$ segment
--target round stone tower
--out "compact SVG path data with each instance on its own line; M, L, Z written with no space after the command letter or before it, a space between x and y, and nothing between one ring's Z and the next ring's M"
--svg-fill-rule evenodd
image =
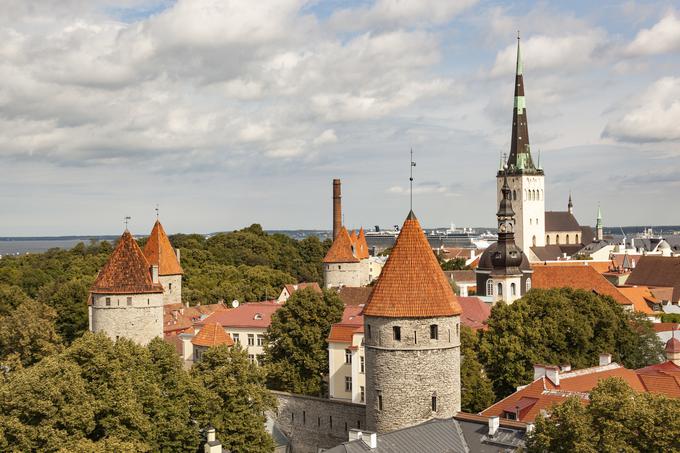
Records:
M181 303L183 270L180 265L179 258L179 249L174 250L166 233L161 223L158 219L155 223L144 249L144 254L151 265L158 266L159 281L164 290L163 301L164 305Z
M158 267L150 264L130 233L126 229L111 256L98 275L91 289L89 303L89 318L90 330L94 332L104 332L113 339L124 337L145 345L155 338L163 335L163 287L159 284Z
M418 424L433 418L450 418L460 411L461 397L460 372L460 320L461 308L449 283L442 271L414 214L410 212L364 310L364 335L366 362L366 416L368 429L382 433Z
M345 227L341 226L338 234L323 260L324 280L324 287L327 288L347 286L350 287L359 287L368 284L368 272L367 265L357 257L355 245Z

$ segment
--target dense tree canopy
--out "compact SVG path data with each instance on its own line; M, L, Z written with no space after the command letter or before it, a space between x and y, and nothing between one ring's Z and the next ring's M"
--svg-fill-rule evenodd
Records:
M582 452L587 453L610 452L663 452L680 451L680 427L677 422L680 417L680 403L675 399L649 393L636 393L621 378L611 378L602 381L590 393L590 402L586 406L576 397L571 397L563 404L552 409L549 419L540 415L536 422L535 431L528 441L527 450L532 453L541 453Z
M211 424L218 428L220 440L234 452L257 451L271 451L271 440L264 430L263 410L273 406L272 398L264 387L263 371L250 364L242 351L215 350L205 353L206 363L197 366L193 375L186 371L172 346L157 338L145 348L125 339L114 342L104 335L88 332L63 351L48 356L31 366L11 370L0 383L0 451L69 451L84 452L111 451L134 452L159 451L196 451L202 442L201 429ZM250 450L250 445L263 444L262 450Z
M478 358L477 351L479 347L479 342L478 335L467 326L462 326L460 335L461 343L461 409L466 412L475 413L480 412L494 403L494 395L491 382L487 376Z
M663 349L648 320L641 316L624 311L613 299L585 291L564 288L547 290L534 289L511 305L499 304L495 306L488 321L489 328L483 335L480 350L480 358L493 384L496 395L503 397L514 391L517 386L527 384L532 379L534 363L560 364L569 363L575 369L597 365L599 353L610 352L614 360L630 368L639 368L652 363L658 363L663 357Z
M265 360L269 373L269 385L274 389L317 396L323 394L322 376L328 372L328 357L327 340L331 326L341 320L344 306L335 292L325 291L321 295L309 287L294 293L283 306L273 314L271 324L266 334L265 349Z

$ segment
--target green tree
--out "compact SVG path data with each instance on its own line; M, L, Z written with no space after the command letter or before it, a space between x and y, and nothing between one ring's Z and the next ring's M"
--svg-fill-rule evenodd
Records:
M481 360L493 383L496 395L503 397L513 392L517 386L531 382L533 363L561 364L568 363L575 369L597 365L599 353L606 351L612 353L616 361L635 368L659 362L663 357L661 344L654 336L649 322L639 317L625 312L613 299L585 291L564 288L545 290L534 289L511 305L500 303L495 306L488 321L488 330L483 334L479 354Z
M680 404L674 399L649 393L639 393L633 390L620 378L610 378L601 381L590 393L588 404L576 397L569 398L566 402L551 409L549 417L539 416L536 421L536 427L527 444L527 451L532 452L650 452L663 452L680 451L680 428L677 424L677 420L680 415Z
M82 277L80 278L74 278L65 282L59 282L55 281L42 287L38 296L38 300L54 308L58 315L55 321L57 331L67 344L69 344L84 333L88 328L88 314L86 301L89 295L89 289L92 283L92 278Z
M283 306L273 314L271 324L265 337L265 361L269 371L269 385L273 388L280 390L311 395L319 395L323 394L322 376L328 372L328 363L327 340L331 326L341 320L344 306L335 292L324 291L321 295L309 287L294 293Z
M29 296L18 286L0 283L0 316L8 315L14 309L22 303L30 300Z
M494 401L494 395L491 382L487 376L478 358L476 350L479 348L479 341L476 333L466 326L462 326L461 331L461 354L462 358L461 369L461 407L464 412L477 413L490 406Z
M455 258L448 260L439 260L441 268L445 271L462 270L469 269L469 265L468 267L465 263L467 261L463 258Z
M50 355L57 353L62 349L62 341L55 328L56 312L50 307L39 302L29 299L23 302L8 315L0 318L0 361L14 364L19 363L24 367L31 365Z
M264 369L249 361L246 352L238 345L232 348L223 345L211 348L202 355L201 360L192 368L192 374L203 383L204 387L214 393L217 397L210 406L210 422L216 428L224 448L236 453L248 452L257 453L271 452L274 447L272 438L265 430L265 412L275 408L276 400L265 386L266 377Z

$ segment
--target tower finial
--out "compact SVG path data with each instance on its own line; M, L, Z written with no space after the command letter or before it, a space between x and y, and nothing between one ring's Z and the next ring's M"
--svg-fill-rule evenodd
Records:
M159 206L157 203L155 208L156 214L157 221L159 218Z
M128 231L128 223L131 218L130 216L125 216L124 219L124 227L125 231Z
M413 179L414 181L413 174L413 169L416 165L416 164L413 160L413 150L411 147L410 154L410 179L409 177L410 183L410 211L412 211L413 205Z
M520 40L520 31L518 28L517 33L517 39Z

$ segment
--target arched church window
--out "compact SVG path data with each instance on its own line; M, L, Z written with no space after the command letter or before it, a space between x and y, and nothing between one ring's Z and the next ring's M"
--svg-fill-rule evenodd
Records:
M546 245L550 245L550 236L548 235L546 235Z
M517 195L516 190L513 190L513 200L517 200Z
M559 245L560 243L560 238L558 233L556 236L556 244Z
M503 290L502 283L498 283L497 286L497 294L498 296L502 296L503 294Z
M486 293L487 296L492 296L493 294L493 280L489 279L487 282Z
M516 285L515 283L511 283L510 288L510 294L513 296L517 295L516 294Z
M532 238L532 246L535 247L536 247L536 238L535 234Z
M579 236L577 233L575 236L575 243L578 244L579 242Z
M531 288L531 278L527 278L526 283L526 292L528 292Z
M530 225L534 224L533 223L533 219L531 217L530 219Z
M570 237L568 233L566 236L566 244L570 244Z

